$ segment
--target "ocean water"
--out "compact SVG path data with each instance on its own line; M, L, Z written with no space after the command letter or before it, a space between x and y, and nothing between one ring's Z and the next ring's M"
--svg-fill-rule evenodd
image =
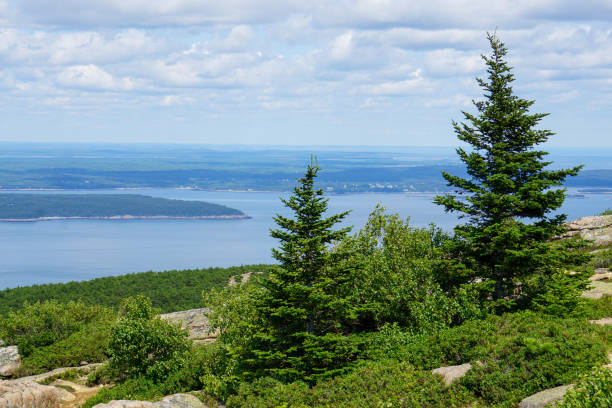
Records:
M154 189L148 190L94 191L98 193L136 193L168 198L209 201L240 209L253 218L241 220L67 220L26 223L0 223L0 289L44 283L91 279L98 277L153 270L157 271L273 262L271 250L277 242L269 236L269 230L275 226L272 217L277 213L288 214L279 199L284 194L268 192L214 192L187 190ZM432 222L449 231L458 221L454 215L444 213L441 208L432 203L433 194L372 194L329 195L329 214L348 210L352 211L345 221L345 225L353 225L355 231L362 227L370 213L379 202L390 212L409 218L412 225L422 227ZM569 196L562 210L572 218L596 214L612 206L612 194L587 194L582 197Z

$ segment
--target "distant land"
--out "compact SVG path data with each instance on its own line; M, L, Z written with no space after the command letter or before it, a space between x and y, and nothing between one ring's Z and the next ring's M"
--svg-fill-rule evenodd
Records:
M0 189L49 189L68 190L142 188L184 188L214 191L291 191L297 177L301 176L311 154L315 154L321 168L317 182L327 193L390 192L440 192L449 190L441 171L465 177L465 167L458 159L453 147L379 147L357 146L353 147L236 146L189 145L16 143L0 142ZM586 165L578 176L568 178L566 186L582 188L612 188L612 149L548 148L544 145L542 149L551 152L546 158L552 162L551 168L564 168L582 164Z
M247 215L236 209L217 204L199 201L191 201L168 199L135 194L43 194L1 193L0 198L0 221L42 221L64 219L166 219L239 219L248 218Z

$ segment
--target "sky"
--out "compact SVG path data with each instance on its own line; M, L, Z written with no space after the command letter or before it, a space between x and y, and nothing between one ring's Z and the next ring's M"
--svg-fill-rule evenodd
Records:
M472 101L483 96L474 78L486 75L481 55L490 53L485 33L494 31L509 49L508 58L516 78L513 89L519 97L536 100L531 111L550 113L539 126L557 132L548 142L549 146L612 147L612 0L331 0L0 0L0 141L183 143L224 144L421 146L451 146L458 143L450 123L463 120L462 111L475 112Z

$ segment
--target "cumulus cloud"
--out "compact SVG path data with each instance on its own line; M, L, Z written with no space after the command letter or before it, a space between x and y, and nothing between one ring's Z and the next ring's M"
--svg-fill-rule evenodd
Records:
M134 80L126 77L122 78L116 78L101 68L92 64L87 65L82 65L70 66L64 69L58 74L57 79L60 84L69 88L80 88L96 90L129 91L134 89L136 84Z

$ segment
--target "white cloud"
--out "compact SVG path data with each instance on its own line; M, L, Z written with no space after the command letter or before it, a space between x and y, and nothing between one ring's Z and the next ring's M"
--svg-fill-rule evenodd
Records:
M151 37L141 30L128 29L109 36L90 31L61 33L37 31L33 33L14 29L1 29L0 34L0 58L9 63L23 65L55 65L101 63L107 63L145 57L160 50L162 41Z
M79 65L67 67L60 72L57 77L58 82L63 86L70 88L80 88L96 90L129 91L135 89L135 81L129 78L115 78L110 74L101 68L92 64L87 65Z

